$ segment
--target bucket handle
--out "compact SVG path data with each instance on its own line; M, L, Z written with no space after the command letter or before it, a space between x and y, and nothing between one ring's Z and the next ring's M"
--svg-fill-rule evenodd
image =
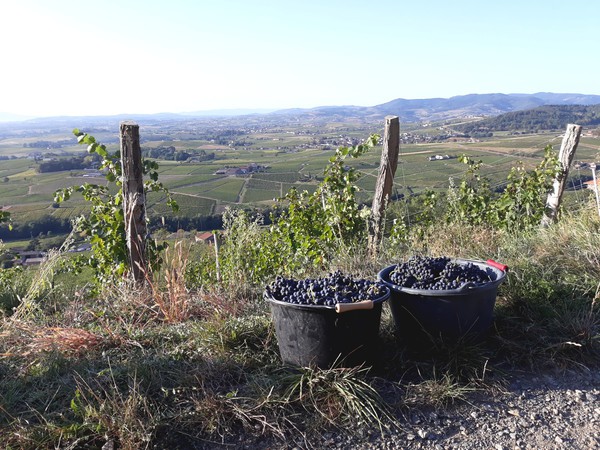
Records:
M338 313L343 313L348 311L357 310L368 310L373 309L374 304L372 300L364 300L364 301L349 303L337 303L335 306L335 311Z
M508 272L509 268L507 265L499 263L494 260L490 259L489 258L486 262L487 264L500 270L504 272Z

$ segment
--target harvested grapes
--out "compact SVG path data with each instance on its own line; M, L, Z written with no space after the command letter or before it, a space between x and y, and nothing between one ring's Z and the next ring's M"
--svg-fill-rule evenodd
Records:
M386 288L380 283L362 279L355 279L340 272L336 271L323 278L296 280L279 276L266 287L265 294L273 299L295 304L334 306L339 303L352 303L367 300L374 300L386 294Z
M396 266L389 276L391 282L399 286L413 289L430 290L453 290L458 289L465 285L470 283L474 286L481 285L491 281L489 274L478 266L470 262L460 262L454 261L447 257L431 257L413 256L407 261Z

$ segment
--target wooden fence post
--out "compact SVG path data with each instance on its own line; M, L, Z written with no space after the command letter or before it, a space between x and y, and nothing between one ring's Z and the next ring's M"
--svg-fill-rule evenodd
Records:
M558 216L558 212L563 192L566 185L570 166L579 142L582 128L580 125L572 124L568 124L564 135L558 157L561 165L561 170L554 180L553 185L553 191L548 194L545 212L541 222L542 226L546 227L557 220Z
M376 254L381 240L383 231L382 226L384 212L392 193L393 181L398 162L400 133L399 120L398 116L387 116L385 119L385 126L382 151L379 170L369 223L369 250L372 255Z
M590 167L592 171L593 184L597 207L599 216L600 216L600 196L598 188L598 184L596 174L596 169L597 167L595 163L590 163Z
M122 171L123 208L124 214L126 239L131 272L135 281L139 283L145 280L147 270L146 253L146 236L147 232L145 198L143 179L143 172L139 133L139 125L133 122L127 121L120 123L120 136Z

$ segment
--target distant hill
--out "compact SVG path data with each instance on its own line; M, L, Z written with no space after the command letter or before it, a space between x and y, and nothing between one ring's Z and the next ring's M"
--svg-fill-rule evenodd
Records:
M343 118L356 117L367 117L380 118L387 115L398 115L403 122L437 121L465 117L496 116L504 113L534 108L545 105L587 105L600 104L600 95L540 93L532 94L506 94L494 93L492 94L473 94L457 96L448 98L406 99L400 98L381 104L369 107L353 106L328 106L306 109L292 109L276 111L274 114L306 115L316 117L325 117L330 116Z
M110 116L77 117L73 116L39 118L31 120L32 124L60 125L66 123L94 124L111 122L111 124L128 119L148 123L175 121L198 120L237 116L276 118L298 120L313 120L328 121L353 119L363 121L380 120L387 115L398 115L403 122L428 122L464 118L494 116L510 112L530 109L546 105L591 105L600 104L600 95L589 95L573 93L553 93L542 92L533 94L504 94L498 93L461 95L448 98L410 99L399 98L374 106L357 106L353 105L331 106L323 106L312 108L296 108L273 111L264 109L215 110L177 113L143 114L122 114ZM0 122L19 119L12 115L0 113Z
M509 131L561 130L565 128L568 123L575 123L584 126L600 126L600 104L592 105L564 105L547 105L527 110L511 112L482 120L455 126L456 130L469 134L481 132Z
M10 122L27 120L32 118L31 116L27 116L12 114L13 113L0 112L0 122Z

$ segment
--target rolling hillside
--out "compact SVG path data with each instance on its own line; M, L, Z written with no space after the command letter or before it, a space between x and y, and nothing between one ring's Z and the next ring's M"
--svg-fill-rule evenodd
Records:
M466 133L471 133L481 131L523 131L556 130L564 129L568 123L576 123L583 126L588 126L595 127L600 125L600 105L547 105L531 109L506 113L495 117L456 126L455 129L459 130Z
M540 93L532 94L507 94L494 93L490 94L473 94L456 96L448 98L410 99L399 98L382 104L369 107L355 106L325 106L308 109L297 109L281 110L271 114L343 118L356 117L366 117L379 118L389 115L398 115L403 122L437 121L472 116L494 116L510 112L535 108L546 105L589 105L600 104L600 95Z

